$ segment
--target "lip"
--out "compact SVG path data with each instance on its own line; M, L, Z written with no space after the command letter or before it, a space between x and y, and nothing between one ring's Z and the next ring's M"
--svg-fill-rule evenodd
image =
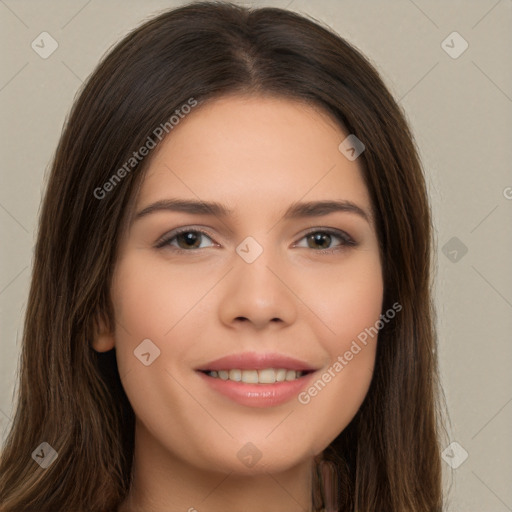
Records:
M210 388L217 392L222 394L240 405L257 408L265 408L277 406L287 402L298 395L311 381L316 372L309 373L299 378L292 381L277 382L273 384L247 384L240 382L211 377L202 371L198 370L198 374Z
M269 368L283 369L299 371L316 371L317 369L305 362L292 357L276 353L264 353L248 352L223 357L210 362L196 369L198 371L213 371L237 369L244 370L263 370Z

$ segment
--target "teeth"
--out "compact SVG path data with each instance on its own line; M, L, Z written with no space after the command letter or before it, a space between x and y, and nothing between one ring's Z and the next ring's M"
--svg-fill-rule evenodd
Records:
M256 370L245 370L241 371L241 381L245 383L257 384L259 381L259 372Z
M294 371L287 371L286 376L286 381L288 381L295 380L296 376L296 372Z
M257 370L243 370L237 369L213 371L206 372L209 376L222 379L251 384L272 384L276 382L291 381L301 377L305 372L283 369L279 369L267 368L269 369Z
M265 370L260 370L258 373L259 379L259 383L266 384L271 384L275 383L276 378L275 371L272 369L263 369Z
M285 381L287 372L288 371L284 369L280 369L276 371L276 381L279 382Z
M236 381L241 381L242 377L242 373L241 370L233 369L229 371L229 380Z

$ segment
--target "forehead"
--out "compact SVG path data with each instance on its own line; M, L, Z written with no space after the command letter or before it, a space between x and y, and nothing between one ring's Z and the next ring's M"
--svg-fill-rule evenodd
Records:
M243 210L254 215L270 209L277 211L296 201L329 199L350 200L372 209L359 162L348 160L337 147L348 135L329 114L318 108L295 100L256 96L228 96L211 101L199 106L175 126L170 134L155 150L137 198L137 208L168 197L220 201L234 210Z

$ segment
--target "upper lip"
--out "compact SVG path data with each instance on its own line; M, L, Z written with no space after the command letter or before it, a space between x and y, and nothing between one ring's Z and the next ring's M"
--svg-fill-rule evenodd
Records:
M261 370L269 368L285 369L299 371L314 371L317 369L307 363L292 357L276 353L260 353L250 352L231 355L220 358L210 362L200 367L196 368L197 371L213 371L237 369L244 370Z

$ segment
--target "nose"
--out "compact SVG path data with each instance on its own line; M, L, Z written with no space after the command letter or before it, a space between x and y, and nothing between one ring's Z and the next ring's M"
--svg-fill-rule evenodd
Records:
M222 323L232 328L245 328L250 326L254 329L260 330L270 326L274 328L282 328L295 322L297 315L297 299L293 292L293 279L289 268L287 269L284 261L279 261L270 249L265 249L255 261L249 264L235 253L234 260L234 266L226 277L219 304L219 315Z

